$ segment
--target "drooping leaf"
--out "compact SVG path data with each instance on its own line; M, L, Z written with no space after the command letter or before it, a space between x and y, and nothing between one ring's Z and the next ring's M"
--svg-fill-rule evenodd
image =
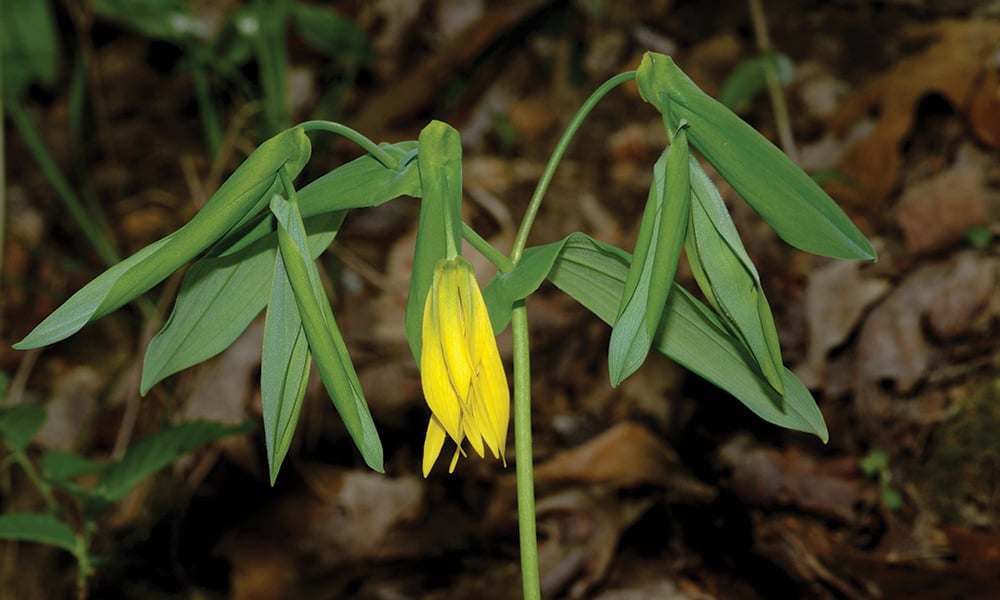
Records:
M44 409L35 405L20 404L16 405L0 406L0 438L4 444L14 450L24 451L34 436L44 423L46 416Z
M383 455L381 442L370 414L359 380L321 284L316 266L310 256L303 224L295 202L275 195L271 203L271 210L278 220L278 244L287 279L291 287L309 346L324 384L352 439L370 468L379 472L383 471Z
M271 483L273 485L294 435L309 376L311 356L306 336L281 254L277 253L275 261L271 295L268 305L263 342L261 374L261 397L266 449Z
M654 177L642 220L636 246L612 331L608 356L610 383L615 387L643 364L650 348L673 282L689 222L690 200L688 149L684 126L674 134L669 148L654 167Z
M419 152L418 157L422 197L408 299L406 309L405 328L409 345L418 365L420 360L422 318L427 294L433 278L433 270L438 261L448 256L448 239L460 245L461 235L462 161L461 139L458 132L448 124L438 121L433 121L421 131L418 142Z
M756 269L746 252L720 194L696 160L690 159L692 195L691 224L686 242L686 254L697 283L722 320L741 341L766 378L779 393L783 391L782 363L779 343L770 309Z
M277 241L273 217L269 215L252 229L228 236L188 269L169 320L150 342L145 358L140 389L144 393L165 377L212 357L228 347L263 309L267 303L277 250ZM415 151L415 142L404 142L394 145L382 145L383 149L399 161L399 171L389 170L369 155L362 156L326 174L297 192L298 202L305 219L311 258L316 258L327 248L336 235L348 208L375 206L400 196L418 196L420 192L419 173L415 161L409 158Z
M29 349L53 343L74 334L88 323L108 314L150 289L232 231L238 231L258 218L257 214L266 207L271 194L277 187L277 171L282 168L294 179L311 154L309 141L301 127L281 133L265 142L227 179L194 218L175 232L147 246L135 254L110 268L73 295L14 347L18 349Z
M666 55L646 52L637 72L637 83L642 97L661 112L669 129L675 128L683 121L689 122L688 140L785 241L802 250L830 257L852 259L875 259L875 253L870 243L832 199L779 149L723 105L706 94Z
M4 540L37 542L59 547L75 555L77 551L76 535L66 523L51 515L39 513L7 513L0 515L0 539Z
M763 419L783 427L814 434L826 441L828 434L824 420L809 391L793 373L783 368L784 395L779 394L758 371L754 362L746 353L740 340L731 334L715 314L675 283L668 298L654 343L654 348L732 395ZM493 306L508 304L515 295L505 296L505 290L517 290L526 294L538 287L537 273L549 269L548 277L555 285L573 297L609 325L616 316L631 259L627 252L599 242L581 233L574 233L560 241L527 249L519 265L511 273L499 276L513 281L503 285L489 284L483 292L492 313ZM508 312L507 320L493 325L495 331L503 330L509 320ZM533 261L531 269L520 273L520 265Z

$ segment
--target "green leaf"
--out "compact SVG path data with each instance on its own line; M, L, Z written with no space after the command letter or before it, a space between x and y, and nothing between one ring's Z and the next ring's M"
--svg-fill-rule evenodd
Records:
M462 158L461 140L457 131L447 124L439 121L433 121L421 131L418 142L418 158L421 182L421 204L405 321L406 335L414 358L420 364L421 330L425 301L433 279L433 270L438 261L458 253L461 236Z
M141 386L142 394L167 376L214 356L229 346L264 308L268 300L277 252L277 237L274 231L274 218L269 215L251 229L234 233L212 248L206 257L193 264L186 273L170 318L149 344L144 362ZM297 192L298 202L305 219L311 258L316 258L327 248L336 235L348 208L375 206L403 195L415 196L420 194L419 174L415 161L406 159L415 152L415 142L405 142L393 145L381 145L384 150L400 160L400 171L389 170L369 155L365 155L326 174Z
M292 14L294 25L304 42L316 50L325 54L327 58L343 63L354 64L368 61L374 58L374 53L363 31L350 20L342 16L335 11L325 6L296 3L292 7Z
M809 391L791 371L783 369L784 395L778 394L757 371L742 349L740 341L734 337L711 311L676 283L668 299L653 347L673 360L734 396L762 419L783 427L814 434L826 442L828 434L824 420ZM626 252L577 233L568 237L549 277L551 281L608 324L614 319L627 275L630 257Z
M373 422L353 365L320 282L318 272L309 254L304 227L295 200L287 201L276 194L271 203L271 211L278 219L278 243L288 281L291 285L307 340L323 382L350 435L369 467L379 472L383 472L383 455L381 442Z
M779 394L761 375L747 356L740 340L731 334L715 314L676 283L667 301L653 347L673 360L734 396L762 419L780 426L814 434L826 442L828 434L824 420L809 391L791 371L783 369L784 395ZM609 325L616 316L631 258L627 252L599 242L581 233L575 233L557 242L526 249L518 266L509 274L500 276L483 289L489 308L509 302L504 290L514 289L527 294L538 287L537 273L542 270L551 270L547 278ZM537 260L530 270L518 273L520 265L532 259ZM518 282L498 285L493 282L507 276ZM498 326L494 322L494 331L500 331L507 325L505 321Z
M683 125L675 134L669 148L654 166L654 176L639 232L634 259L631 263L611 335L608 358L611 385L615 387L643 364L648 353L670 291L688 227L690 207L689 155L685 131Z
M736 110L748 102L759 92L765 88L767 80L766 73L766 68L773 68L777 74L779 83L784 85L790 82L794 75L794 65L790 58L783 54L766 53L758 55L741 61L725 81L720 91L719 99L721 103L732 110Z
M802 250L831 257L853 259L875 259L875 253L870 243L847 216L823 190L774 145L720 103L707 95L679 69L669 56L647 52L637 72L637 83L642 97L660 110L670 130L686 120L690 125L687 131L689 141L785 241Z
M0 436L5 444L13 450L23 452L45 421L46 414L43 408L33 405L22 404L16 405L0 406Z
M529 248L525 251L513 270L507 273L498 273L482 290L483 296L491 321L491 325L495 334L502 332L510 321L513 304L536 291L547 276L568 238L557 242Z
M782 363L779 343L771 312L756 269L746 252L734 224L718 191L696 160L692 158L689 163L693 196L690 225L686 242L686 254L699 287L728 327L741 341L771 385L780 393L783 389Z
M56 80L59 61L59 47L55 21L50 2L35 0L6 0L0 21L0 63L2 67L2 77L0 89L9 101L16 101L29 85L35 82L50 85Z
M301 127L281 133L265 142L233 173L190 222L166 237L153 243L104 272L72 296L14 347L20 350L47 345L73 335L88 323L110 313L153 287L230 232L239 230L258 219L257 214L266 206L272 192L277 188L277 171L282 168L292 177L296 176L310 156L309 141Z
M275 263L271 295L268 305L263 342L261 377L261 399L270 482L274 485L278 472L293 438L306 388L310 369L311 354L306 336L281 254L277 253Z
M43 454L41 462L43 471L47 479L59 485L69 482L81 475L101 472L105 467L104 463L74 453L58 451L50 451Z
M109 464L105 469L104 474L94 491L98 495L111 502L117 502L130 492L132 488L144 479L186 454L202 446L227 436L246 433L254 429L251 422L235 425L229 425L206 421L189 421L163 429L130 447L119 461Z
M75 555L77 554L77 538L72 529L64 522L49 514L35 513L7 513L0 515L0 539L18 541L27 541L47 544L61 548Z
M98 16L124 24L150 38L177 42L197 36L209 26L198 23L196 16L189 10L188 3L181 0L96 0L93 4L94 11Z

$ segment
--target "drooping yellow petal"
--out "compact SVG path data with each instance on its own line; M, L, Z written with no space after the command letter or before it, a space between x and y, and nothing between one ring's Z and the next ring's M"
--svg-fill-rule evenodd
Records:
M488 313L471 264L461 257L441 261L436 265L432 284L425 306L422 334L421 373L424 394L432 415L425 440L423 468L426 477L439 455L445 438L450 436L457 445L448 471L453 471L459 457L465 455L462 445L465 438L478 456L483 457L487 448L506 465L504 454L510 414L509 395L506 377L490 322Z
M465 334L466 318L461 299L465 282L462 272L462 266L456 258L453 262L447 260L439 262L439 268L436 272L432 292L435 297L434 313L447 370L456 392L462 400L466 399L473 374L467 339Z
M437 419L432 415L429 421L425 438L422 469L424 478L428 476L442 449L445 440L446 432Z
M435 294L429 294L426 302L422 327L421 382L424 395L432 414L437 418L446 432L458 443L462 438L461 411L443 353L442 343L433 308Z

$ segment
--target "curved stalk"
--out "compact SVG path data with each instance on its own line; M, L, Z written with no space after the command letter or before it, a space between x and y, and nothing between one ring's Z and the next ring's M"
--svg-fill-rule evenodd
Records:
M513 379L513 414L515 442L517 500L523 595L526 600L539 600L541 596L538 558L534 488L531 419L530 351L527 315L524 299L514 304L512 313L513 355L514 368ZM529 234L543 199L557 167L579 127L597 103L614 88L637 77L634 70L612 77L598 88L584 103L571 120L551 156L535 190L518 231L507 262L495 260L491 251L479 250L503 271L508 262L510 271L514 268L524 252ZM463 231L463 236L478 248L489 245L474 232Z
M523 220L516 236L510 256L515 263L519 260L526 246L527 239L543 198L558 166L575 134L584 120L600 100L612 90L623 83L634 80L636 76L636 71L629 71L612 77L599 87L584 103L570 122L558 143L549 160L530 201Z
M398 161L382 149L374 142L356 130L342 124L323 120L310 120L297 125L307 132L316 131L324 131L342 136L357 144L369 153L385 167L394 170L398 168Z

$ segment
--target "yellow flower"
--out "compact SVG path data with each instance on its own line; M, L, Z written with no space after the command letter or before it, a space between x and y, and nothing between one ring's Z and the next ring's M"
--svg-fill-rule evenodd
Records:
M424 446L423 473L427 477L442 449L447 434L458 446L450 464L449 472L454 471L465 438L480 457L484 457L484 446L505 463L504 454L510 411L508 386L505 373L483 298L470 263L461 257L440 260L435 267L432 284L426 300L422 326L421 374L423 391L431 413Z

